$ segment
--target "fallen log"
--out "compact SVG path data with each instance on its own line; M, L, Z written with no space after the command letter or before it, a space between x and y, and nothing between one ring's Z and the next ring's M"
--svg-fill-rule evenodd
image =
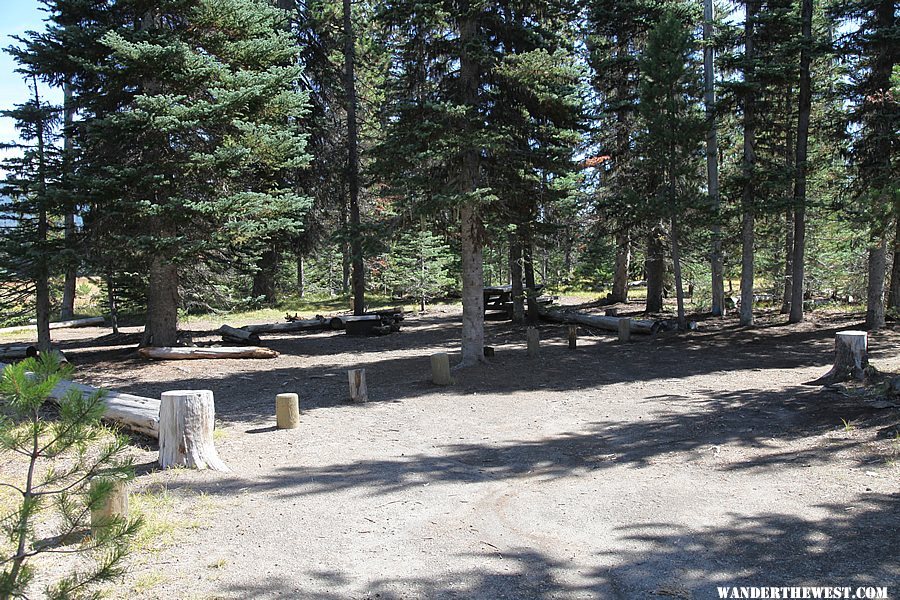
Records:
M23 359L31 357L36 357L38 353L36 346L30 345L14 345L10 346L0 347L0 359Z
M90 318L53 322L48 325L51 330L56 329L95 326L102 325L106 322L104 317L90 317ZM28 330L36 330L36 325L32 323L27 325L0 328L0 333L9 333Z
M145 358L165 360L223 359L234 358L252 358L256 359L275 358L279 356L278 352L268 348L258 347L147 347L139 349L139 354Z
M578 324L618 333L620 317L595 315L591 315L570 311L541 309L540 313L541 317L547 320L567 324ZM662 329L662 321L652 320L641 320L631 319L631 333L651 334Z
M101 326L105 324L105 317L92 317L88 318L55 322L51 322L49 326L50 329L72 328L94 326Z
M314 331L327 329L331 320L320 317L318 318L306 320L298 320L289 322L269 324L248 325L240 329L242 329L252 334L293 332L304 331Z
M222 337L224 341L256 344L260 343L260 338L258 333L252 333L244 329L232 327L224 323L217 331Z
M103 401L107 408L102 419L120 425L124 428L157 439L159 430L159 400L109 390L105 390ZM61 398L70 390L74 389L85 395L90 395L97 392L98 388L76 383L63 379L51 392L50 397L57 401ZM0 373L7 365L0 363Z

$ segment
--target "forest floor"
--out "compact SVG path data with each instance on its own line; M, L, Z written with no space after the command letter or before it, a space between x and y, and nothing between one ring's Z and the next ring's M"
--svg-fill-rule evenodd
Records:
M139 474L134 488L146 511L150 496L151 530L158 534L132 560L127 579L113 595L134 598L481 598L714 598L719 585L888 586L900 594L900 409L803 384L823 374L831 365L835 331L859 326L860 314L817 315L800 325L787 325L781 314L763 314L756 329L741 329L733 319L701 321L698 331L639 336L623 346L613 336L580 330L577 351L567 349L565 326L542 324L540 357L526 357L524 329L507 322L487 322L487 342L497 353L485 367L454 373L459 382L443 389L430 383L430 353L458 350L460 311L454 306L408 317L400 334L373 338L352 338L340 332L264 336L263 344L280 352L278 359L148 362L135 357L136 329L114 338L101 329L54 331L81 381L145 396L182 388L213 389L219 421L215 444L232 473L155 470L155 443L135 439ZM878 369L900 372L900 331L896 326L870 336L870 359ZM274 395L291 391L301 395L302 426L294 431L274 429ZM369 403L348 404L347 368L366 368ZM218 321L192 321L194 342L213 341Z

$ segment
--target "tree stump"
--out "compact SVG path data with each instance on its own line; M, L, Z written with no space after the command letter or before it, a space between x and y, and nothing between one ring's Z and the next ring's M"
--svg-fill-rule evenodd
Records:
M829 385L853 379L861 380L865 379L865 371L868 366L867 349L867 333L863 331L848 331L837 332L835 340L835 357L834 364L829 372L809 384L814 385Z
M610 308L605 310L605 316L609 316L613 317L618 316L618 309L616 308Z
M577 348L577 325L568 325L568 345L569 349L573 350Z
M484 349L484 355L486 358L490 358L495 356L495 350L493 347L489 346L485 346Z
M528 327L526 331L527 337L527 354L531 357L535 357L538 355L539 351L540 338L539 331L536 327Z
M276 395L276 424L278 429L293 429L299 427L300 421L299 396L295 393L285 393Z
M164 392L161 396L159 434L159 463L161 468L182 467L198 469L207 469L226 472L230 470L217 454L213 441L214 425L214 400L212 390L177 390Z
M117 479L99 477L91 480L91 493L104 495L102 502L99 506L92 507L91 514L91 530L94 537L100 536L105 528L127 519L129 510L129 495L127 482Z
M630 342L631 332L631 318L620 318L618 322L618 338L620 342L625 343Z
M434 384L443 386L452 384L452 378L450 372L450 368L449 357L447 353L435 353L431 357L432 380Z
M348 371L349 386L350 394L350 400L355 403L360 403L368 401L366 381L365 378L365 369L353 369Z

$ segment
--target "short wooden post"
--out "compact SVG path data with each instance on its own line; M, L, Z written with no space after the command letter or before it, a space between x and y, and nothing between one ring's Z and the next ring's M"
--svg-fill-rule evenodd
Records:
M350 400L355 403L362 403L368 401L367 390L365 375L365 369L352 369L348 371L350 395Z
M577 325L568 325L568 348L574 350L577 346Z
M278 429L291 429L299 427L300 421L299 396L295 393L283 393L277 395L275 404L276 414L276 423Z
M91 480L91 494L100 493L105 489L105 496L100 506L93 507L91 511L91 524L92 534L96 537L107 527L127 518L129 510L129 495L127 483L123 480L103 477L98 477Z
M435 353L431 357L432 380L435 385L452 385L452 380L450 372L450 368L449 357L447 353Z
M539 351L540 339L539 330L535 327L528 327L526 331L527 337L527 352L528 356L535 357L538 355Z
M178 390L164 392L161 396L159 434L159 463L161 468L182 467L197 469L208 469L228 472L228 468L218 455L215 448L213 439L215 410L213 392L208 390Z
M610 308L605 310L605 316L618 316L618 308Z
M630 341L631 333L631 318L620 318L618 322L618 338L620 342L626 343Z
M484 356L489 358L495 356L495 350L493 347L489 346L484 346L483 352Z

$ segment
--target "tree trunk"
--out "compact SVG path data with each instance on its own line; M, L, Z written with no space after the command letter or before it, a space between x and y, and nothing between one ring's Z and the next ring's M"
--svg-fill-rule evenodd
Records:
M893 309L900 309L900 210L898 209L896 217L896 230L894 240L893 259L887 307Z
M868 330L877 330L885 326L884 291L886 260L886 245L883 237L875 240L874 245L869 248L868 259L867 307L865 323Z
M305 269L304 258L302 254L298 254L296 258L296 281L298 297L303 300L305 294Z
M256 347L148 347L139 350L139 354L144 358L160 360L188 360L211 359L239 359L243 358L262 359L276 358L280 355L275 351L268 348Z
M509 234L510 262L509 266L511 282L511 293L513 305L513 310L512 319L514 323L524 323L525 319L522 256L522 244L520 235L515 231Z
M835 343L835 358L833 366L830 371L820 378L812 382L808 385L829 385L853 379L861 380L865 379L866 370L868 366L867 347L867 333L862 331L841 331L836 334Z
M277 274L279 269L280 255L274 247L264 251L257 263L257 270L253 277L252 289L251 294L253 298L261 298L264 305L271 306L277 303Z
M50 313L51 309L49 280L50 274L50 267L48 258L49 252L47 247L49 228L47 211L48 197L44 138L45 124L41 118L37 124L36 133L38 157L39 202L37 232L37 255L35 259L36 318L37 334L37 347L40 352L50 352ZM32 76L35 102L40 109L41 104L36 76Z
M360 225L358 140L356 115L357 99L355 84L355 36L353 30L351 0L343 0L344 53L345 71L345 78L344 82L346 99L348 159L347 166L347 176L349 195L352 276L351 283L353 297L354 315L363 315L365 311L365 279L362 244L362 233Z
M614 278L610 300L615 303L626 302L628 293L628 283L631 255L631 242L628 230L621 229L616 235L616 249Z
M462 250L461 257L463 292L463 318L460 368L484 362L484 291L482 222L477 205L467 199L460 209ZM476 57L472 56L470 47L476 37L476 24L468 2L463 1L460 7L459 28L460 62L459 81L462 103L472 112L477 111L480 72ZM480 174L480 150L476 146L465 150L461 166L459 193L472 194L478 189ZM474 134L471 124L466 123L466 133Z
M707 178L709 199L712 206L714 223L712 229L712 250L710 255L712 295L712 304L711 311L713 316L722 316L724 312L724 281L720 216L720 205L718 171L718 156L715 83L715 51L713 43L714 0L704 0L704 20L703 29L704 51L704 99L707 122L706 151Z
M661 226L657 224L649 233L647 237L647 246L645 264L647 286L646 313L662 312L666 270L665 259L665 247L663 239L664 235Z
M533 242L530 227L526 226L527 227L522 246L527 306L527 321L533 324L538 322L539 318L537 298L533 259Z
M178 309L178 293L179 277L177 267L162 256L156 255L151 258L147 314L142 346L173 346L177 343Z
M118 313L117 298L113 275L111 271L106 276L107 290L107 297L110 314L110 320L113 334L118 334Z
M75 243L76 232L74 206L67 206L64 221L64 243L67 254L60 318L64 320L73 318L77 278L77 263ZM64 100L64 143L63 148L66 171L65 175L67 179L72 176L72 129L74 114L74 109L72 102L71 87L67 81L63 86Z
M160 403L159 464L161 468L183 467L194 469L208 469L227 472L228 468L218 455L214 445L214 430L215 414L213 392L206 390L180 390L163 392Z
M756 125L755 108L753 98L753 90L747 89L744 94L743 147L742 234L741 289L740 322L741 326L749 326L754 324L753 308L754 302L755 217L754 198L755 141ZM753 64L755 58L754 35L755 21L758 8L758 0L746 0L745 33L745 52L744 77L745 85L755 81L755 68Z
M684 296L680 256L679 235L676 215L673 213L671 217L671 245L676 292L677 311L678 325L680 330L686 330L684 300Z
M802 0L801 11L801 26L803 41L800 62L800 77L796 156L795 162L796 174L794 193L794 242L792 262L792 290L789 322L796 323L803 321L804 264L806 219L807 157L811 107L811 78L812 26L813 0Z
M793 279L794 228L795 230L794 215L792 209L785 212L785 227L784 268L783 275L784 283L782 293L782 299L781 314L789 314L791 304Z

